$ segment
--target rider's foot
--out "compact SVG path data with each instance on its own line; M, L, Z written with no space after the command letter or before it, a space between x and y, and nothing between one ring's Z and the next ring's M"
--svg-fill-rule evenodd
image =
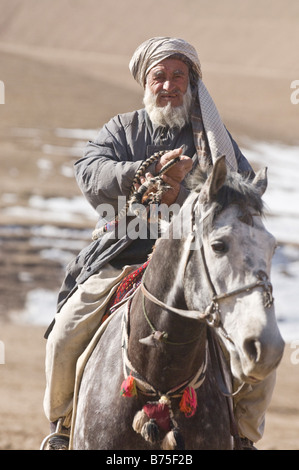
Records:
M69 450L69 441L70 429L63 426L63 420L61 417L56 423L50 422L50 428L51 432L44 440L41 446L40 450Z
M241 438L242 451L243 450L257 450L257 449L254 445L252 441L247 438Z
M69 446L69 438L68 436L52 435L54 436L50 438L47 445L47 450L68 450Z

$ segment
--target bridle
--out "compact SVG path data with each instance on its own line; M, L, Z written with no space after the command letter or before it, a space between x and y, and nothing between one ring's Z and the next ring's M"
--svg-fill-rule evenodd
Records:
M152 335L155 340L174 345L176 344L169 341L165 332L158 332L150 321L146 311L144 302L145 298L152 302L163 309L174 313L186 318L198 320L204 322L209 326L208 333L209 350L212 363L216 364L215 370L216 378L216 382L220 391L226 398L230 422L231 432L234 439L236 449L242 449L241 443L236 422L234 416L232 398L238 394L245 387L245 382L241 382L236 391L230 391L231 387L227 382L224 371L224 366L220 357L223 352L221 347L215 339L211 330L221 330L222 335L232 344L235 344L226 331L221 319L219 303L223 300L252 290L258 288L262 288L264 296L264 306L269 309L272 305L274 300L272 294L272 285L266 273L262 271L258 271L255 275L257 279L256 281L236 289L223 293L217 293L215 286L211 278L209 269L207 263L203 244L202 241L199 249L202 263L206 277L211 293L211 300L203 312L195 310L186 310L177 308L166 304L149 292L145 285L145 276L144 274L140 286L141 291L143 294L143 309L144 315L152 330ZM201 216L199 223L195 223L195 206L199 201L197 196L192 205L192 227L186 241L188 248L184 253L184 259L182 260L184 276L191 254L191 249L192 245L196 239L196 233L201 225L213 211L213 205L205 212ZM205 377L205 372L199 386L200 386ZM194 340L189 341L189 343L193 342Z
M221 336L234 345L234 342L225 329L221 319L221 312L219 303L224 299L236 296L245 292L251 291L257 288L262 288L264 296L264 304L265 308L269 308L273 305L274 299L272 294L273 288L266 273L260 270L255 275L257 280L249 284L225 293L217 293L215 286L211 278L206 259L203 243L201 243L199 251L207 280L211 293L211 300L203 312L195 310L187 310L181 309L168 305L160 300L148 291L144 284L145 274L143 277L140 288L144 296L149 300L163 309L174 313L186 318L198 320L206 323L213 331L221 332ZM216 373L218 386L222 394L228 399L233 397L239 393L246 384L242 382L235 392L230 392L225 381L223 373L223 367L219 358L221 354L222 347L211 333L210 329L208 329L211 347L210 352L213 362L218 363L219 367ZM192 228L187 238L186 243L188 247L184 255L185 259L183 260L185 273L190 256L192 243L194 243L197 231L199 227L211 213L214 209L212 205L201 217L198 223L195 224L194 207L198 200L198 196L192 205ZM167 333L156 331L152 333L156 340L167 343ZM230 402L228 402L231 422L232 426L236 428Z
M256 281L228 292L222 293L217 293L215 286L211 278L206 259L203 243L202 242L199 249L206 277L211 293L211 301L203 312L195 310L187 310L181 309L168 305L157 298L146 289L144 282L144 276L140 286L143 295L152 302L164 309L190 319L194 319L206 322L208 326L222 330L223 336L233 344L233 340L229 336L224 327L221 319L219 302L223 300L257 288L262 288L264 296L264 304L265 308L269 308L273 305L274 299L272 293L273 290L272 285L266 273L260 270L255 273ZM188 249L185 253L184 268L185 272L191 253L191 246L195 239L199 227L212 212L213 205L201 216L199 222L195 223L195 205L199 204L198 197L193 201L191 213L193 214L192 227L186 242Z

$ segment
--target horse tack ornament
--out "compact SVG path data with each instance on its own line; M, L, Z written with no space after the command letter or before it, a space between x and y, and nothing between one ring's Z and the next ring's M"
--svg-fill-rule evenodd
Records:
M161 445L161 449L166 450L184 450L184 442L180 431L173 417L173 413L171 407L171 401L166 395L162 395L158 401L154 402L147 402L140 411L136 413L133 422L133 429L138 433L148 442L154 445L160 441L160 433L165 433L165 436L162 441Z
M218 303L213 300L210 305L206 308L205 313L206 321L209 326L215 328L219 327L219 326L221 322L220 313L220 309Z
M261 270L257 272L257 276L258 280L257 285L262 287L263 288L264 300L264 304L266 308L270 308L272 305L274 301L273 292L273 287L266 273Z
M135 415L132 426L135 432L139 433L146 441L153 445L157 444L161 441L161 449L166 450L184 450L184 439L174 418L172 409L170 396L163 394L158 401L148 401ZM188 418L192 417L195 413L197 408L197 397L196 392L193 387L187 386L181 394L173 396L181 396L179 407L180 411ZM123 382L121 388L121 395L125 397L130 397L137 396L137 388L135 380L131 374ZM161 439L161 434L165 434L162 440Z
M198 406L196 390L198 390L205 381L206 376L208 348L206 343L206 352L204 360L194 376L189 380L164 393L157 390L145 380L142 377L134 368L129 359L127 354L128 338L128 323L129 305L123 317L122 331L123 333L123 345L122 349L124 374L125 378L121 385L120 396L130 398L136 398L139 393L144 396L152 397L153 399L146 402L142 409L135 414L132 425L133 429L143 437L148 442L154 445L160 443L162 450L184 450L184 440L178 425L174 418L171 401L176 398L180 398L179 409L187 419L195 415Z

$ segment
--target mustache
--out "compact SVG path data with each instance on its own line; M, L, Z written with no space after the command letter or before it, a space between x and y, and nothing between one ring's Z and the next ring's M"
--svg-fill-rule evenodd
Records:
M167 96L172 94L183 95L185 94L180 91L182 90L176 89L175 89L171 91L160 90L162 91L158 92L156 96L158 97L163 96Z
M184 96L184 92L183 94L180 90L177 89L175 89L171 91L162 90L158 92L158 93L154 95L154 101L157 106L158 100L159 98L165 96L173 95ZM168 106L171 107L171 105L169 102Z

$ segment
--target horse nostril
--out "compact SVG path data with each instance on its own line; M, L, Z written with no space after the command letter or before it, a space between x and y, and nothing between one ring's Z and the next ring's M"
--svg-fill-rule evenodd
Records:
M259 341L255 338L250 338L244 341L244 350L250 359L255 362L258 362L261 356L261 345Z

